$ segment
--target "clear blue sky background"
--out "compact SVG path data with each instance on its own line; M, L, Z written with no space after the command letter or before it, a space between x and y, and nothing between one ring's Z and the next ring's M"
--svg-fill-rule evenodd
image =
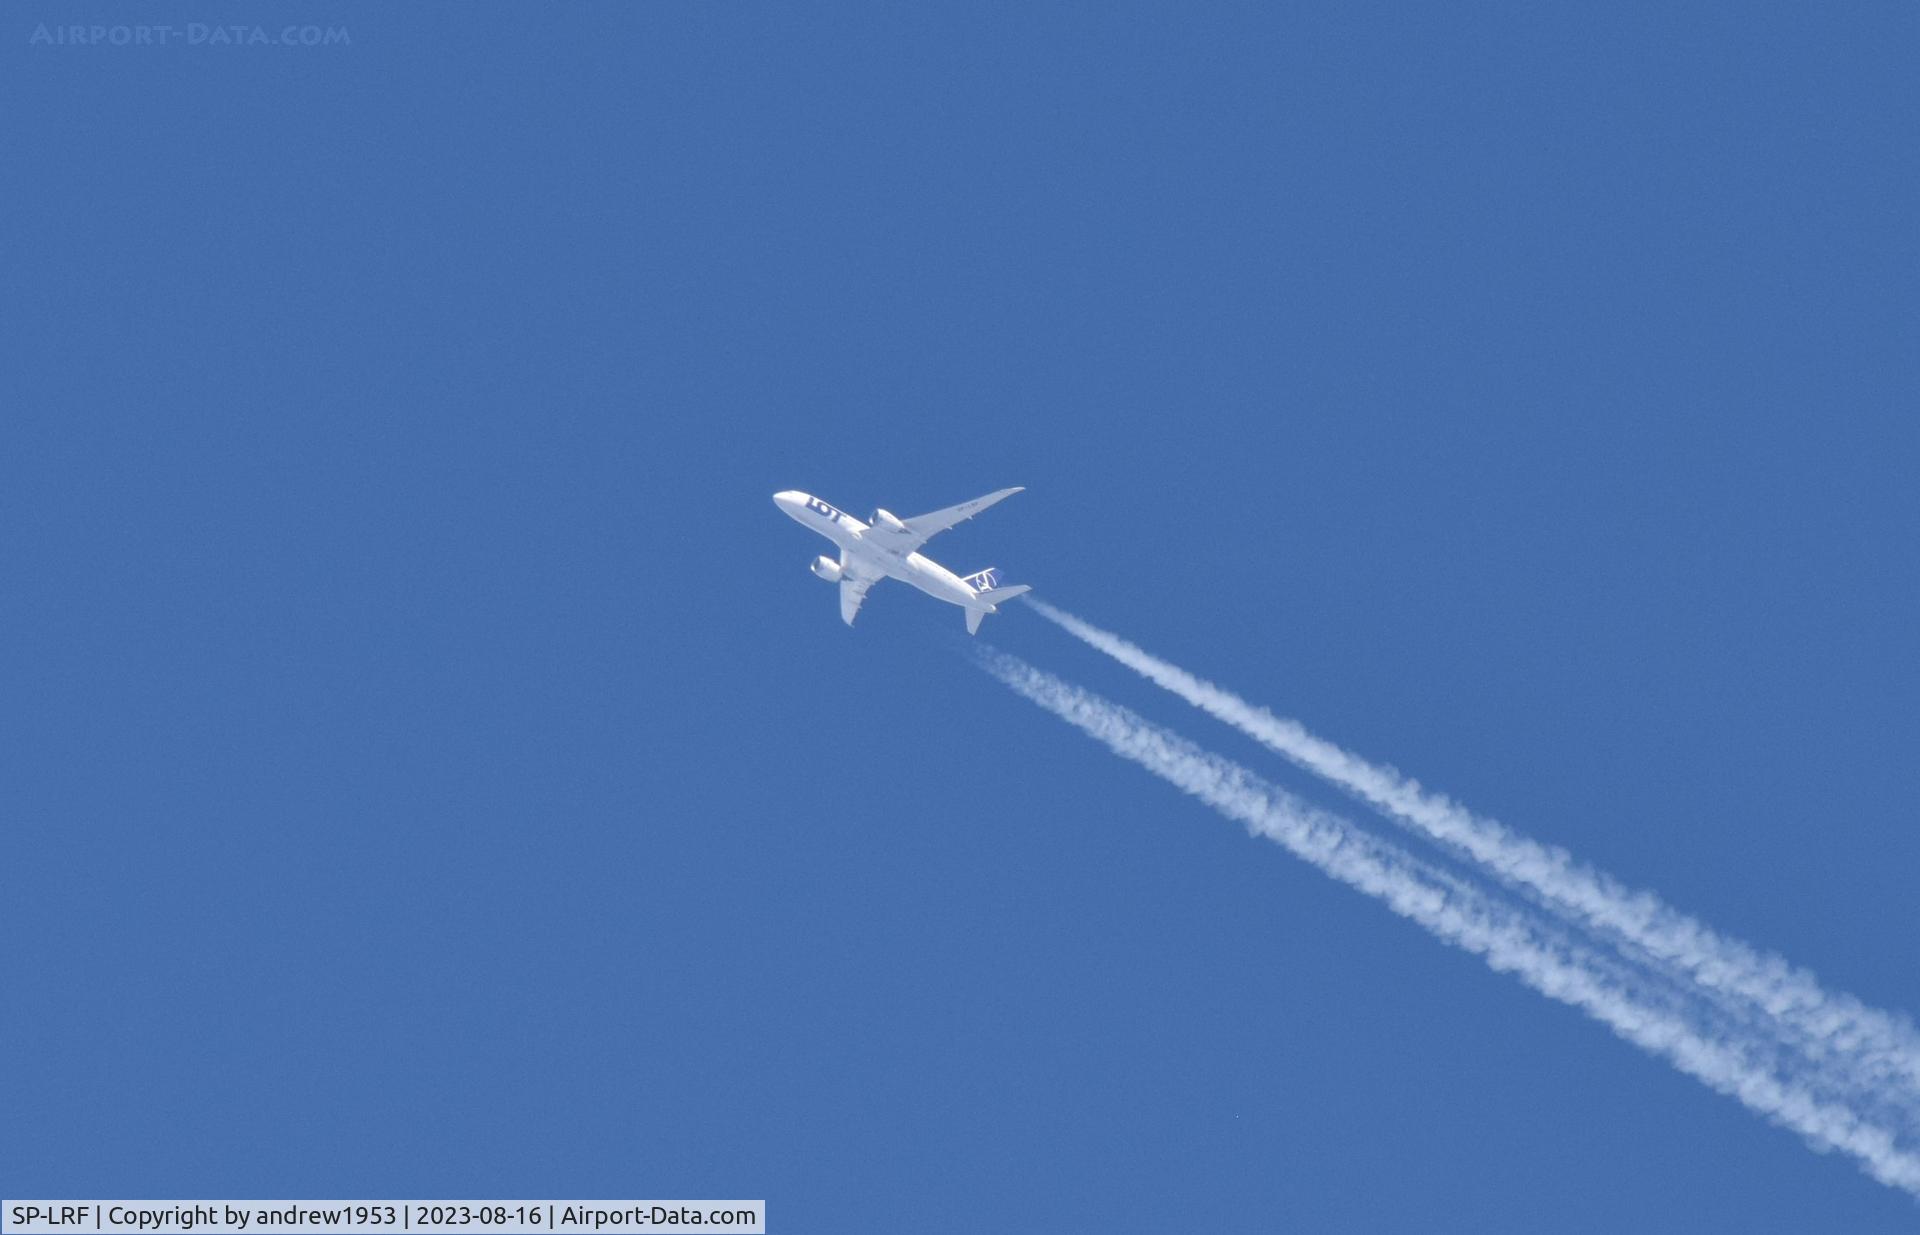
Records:
M909 515L1013 483L1030 491L934 544L961 571L994 565L1072 608L1891 1008L1920 1009L1920 838L1914 826L1920 181L1915 5L1209 7L637 6L10 6L5 33L4 407L0 407L0 812L0 1193L15 1195L767 1197L777 1230L1913 1230L1915 1205L1385 913L1092 746L951 655L961 615L887 583L850 632L805 564L822 547L767 501L788 486ZM350 47L32 47L33 24L66 20L344 24ZM1018 612L983 635L1295 783L1284 768Z

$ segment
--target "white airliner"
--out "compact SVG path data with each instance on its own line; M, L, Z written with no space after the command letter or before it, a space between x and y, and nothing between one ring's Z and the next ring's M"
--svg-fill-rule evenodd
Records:
M815 497L800 491L783 491L772 496L776 505L790 517L835 542L840 548L839 558L817 557L810 568L817 577L840 584L840 608L843 621L851 626L869 588L883 577L896 578L934 597L964 607L968 633L976 633L984 616L996 612L998 604L1031 590L1027 585L1000 586L998 569L990 568L962 578L916 551L934 535L1023 490L1015 486L948 508L902 521L884 509L877 510L868 524Z

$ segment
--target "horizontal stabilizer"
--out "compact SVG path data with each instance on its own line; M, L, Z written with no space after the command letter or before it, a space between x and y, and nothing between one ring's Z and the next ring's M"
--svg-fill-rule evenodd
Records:
M972 604L965 609L968 634L976 634L985 615L996 611L1000 603L1013 599L1032 590L1029 585L1014 585L977 593Z

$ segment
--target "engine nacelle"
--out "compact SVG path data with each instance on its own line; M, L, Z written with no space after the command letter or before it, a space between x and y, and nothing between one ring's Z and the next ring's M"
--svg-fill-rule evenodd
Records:
M843 572L838 562L826 556L820 556L815 559L811 565L812 572L820 578L829 582L840 582Z
M874 512L873 523L896 533L905 533L909 530L904 522L885 509L878 509Z

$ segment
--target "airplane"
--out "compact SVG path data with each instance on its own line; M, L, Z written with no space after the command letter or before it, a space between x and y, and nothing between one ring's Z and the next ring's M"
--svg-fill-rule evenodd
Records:
M896 578L936 598L964 607L967 633L975 634L985 616L997 611L997 605L1031 590L1027 585L1002 586L998 569L992 567L962 578L916 551L932 537L1022 490L1014 486L947 508L905 520L879 508L866 523L807 493L791 490L773 494L773 502L790 517L838 544L840 550L838 560L822 555L810 565L815 576L839 584L841 619L851 626L868 590L882 578Z

